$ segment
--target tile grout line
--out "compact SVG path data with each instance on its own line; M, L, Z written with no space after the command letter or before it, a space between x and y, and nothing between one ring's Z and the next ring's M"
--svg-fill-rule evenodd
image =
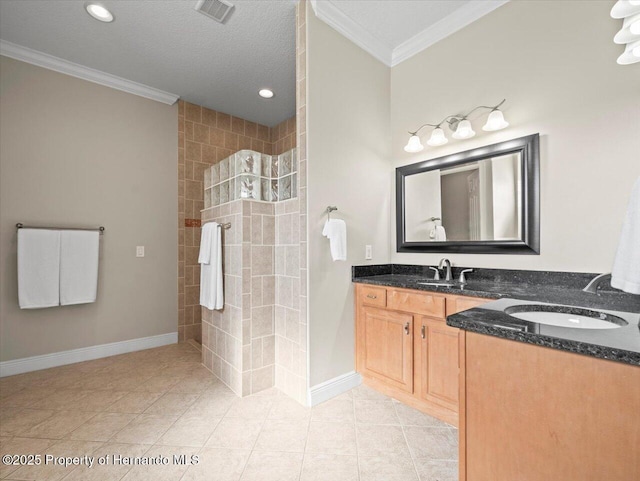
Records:
M312 408L310 406L309 411L309 417L307 423L308 423L307 428L307 433L304 444L302 460L298 479L301 480L307 453L307 446L309 438L312 416L311 410Z
M358 481L360 481L361 477L360 458L358 443L358 431L357 427L356 408L356 400L353 396L353 392L351 392L351 398L353 406L354 424L354 431L356 443L356 461L357 473Z
M393 407L397 417L400 422L400 424L403 435L404 440L410 455L411 460L414 471L416 475L416 479L419 481L420 477L413 453L408 441L408 439L405 430L405 426L398 414L397 410L396 403L393 403Z
M262 421L262 423L252 447L249 451L249 454L239 478L237 479L241 480L244 474L255 449L255 447L266 422L273 409L274 403L273 400L266 417Z

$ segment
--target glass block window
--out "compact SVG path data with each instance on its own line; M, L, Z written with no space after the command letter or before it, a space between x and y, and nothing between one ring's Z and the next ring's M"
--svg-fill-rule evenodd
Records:
M297 197L297 153L295 148L282 154L274 156L264 154L250 150L242 150L237 152L206 170L204 175L205 201L205 209L214 206L240 199L248 199L266 202L277 202Z

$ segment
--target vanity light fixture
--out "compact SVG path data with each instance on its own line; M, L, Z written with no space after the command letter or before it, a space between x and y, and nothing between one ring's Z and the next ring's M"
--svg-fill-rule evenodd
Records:
M465 115L450 115L437 124L424 124L415 131L409 132L410 136L408 143L404 148L405 152L413 153L420 152L424 148L417 133L424 127L434 127L427 144L431 146L440 146L446 144L448 140L441 126L446 123L453 132L452 138L461 140L474 137L476 134L468 118L471 114L480 109L485 109L491 111L483 128L484 131L497 131L505 128L510 125L504 118L503 112L499 109L506 100L505 99L495 106L479 106L473 109Z
M271 89L265 88L261 89L260 89L258 93L260 97L267 99L270 99L274 97L274 93Z
M614 43L625 45L625 51L617 58L617 63L621 65L633 64L640 61L640 0L618 0L611 10L611 17L617 19L623 19L622 29L614 36Z
M88 14L95 19L102 22L109 23L113 21L115 16L111 13L108 9L102 5L98 3L86 3L85 8Z

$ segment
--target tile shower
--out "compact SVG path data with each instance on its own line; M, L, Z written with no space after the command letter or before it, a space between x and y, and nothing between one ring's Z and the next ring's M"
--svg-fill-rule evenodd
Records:
M186 102L180 100L178 106L178 293L178 332L180 341L192 339L201 341L201 330L199 298L199 282L200 270L197 260L200 238L200 213L204 206L204 171L239 150L250 149L270 155L279 154L296 147L296 117L292 117L273 127L262 125Z
M201 308L202 330L202 363L238 395L245 396L274 386L301 404L307 404L307 222L306 93L306 1L300 1L296 8L296 115L270 130L271 152L263 153L258 149L240 146L236 154L224 156L225 163L204 170L199 180L206 184L205 207L201 213L201 221L231 222L231 227L223 232L225 308L219 312Z
M287 370L299 372L306 363L292 346L301 343L301 331L306 332L306 326L300 326L300 252L299 245L300 235L296 148L279 155L272 156L249 150L239 151L204 171L205 207L202 213L202 223L213 221L232 224L223 234L225 309L213 312L202 307L202 340L204 365L241 397L275 386L276 378L280 377L283 390L299 400L303 394L301 383L286 386Z

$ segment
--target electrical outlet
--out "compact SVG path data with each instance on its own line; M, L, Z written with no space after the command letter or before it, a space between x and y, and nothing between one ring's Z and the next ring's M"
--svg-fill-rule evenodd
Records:
M144 257L145 255L145 247L143 246L136 246L136 257Z
M365 248L365 259L367 260L371 260L372 258L372 246L370 245L366 245Z

